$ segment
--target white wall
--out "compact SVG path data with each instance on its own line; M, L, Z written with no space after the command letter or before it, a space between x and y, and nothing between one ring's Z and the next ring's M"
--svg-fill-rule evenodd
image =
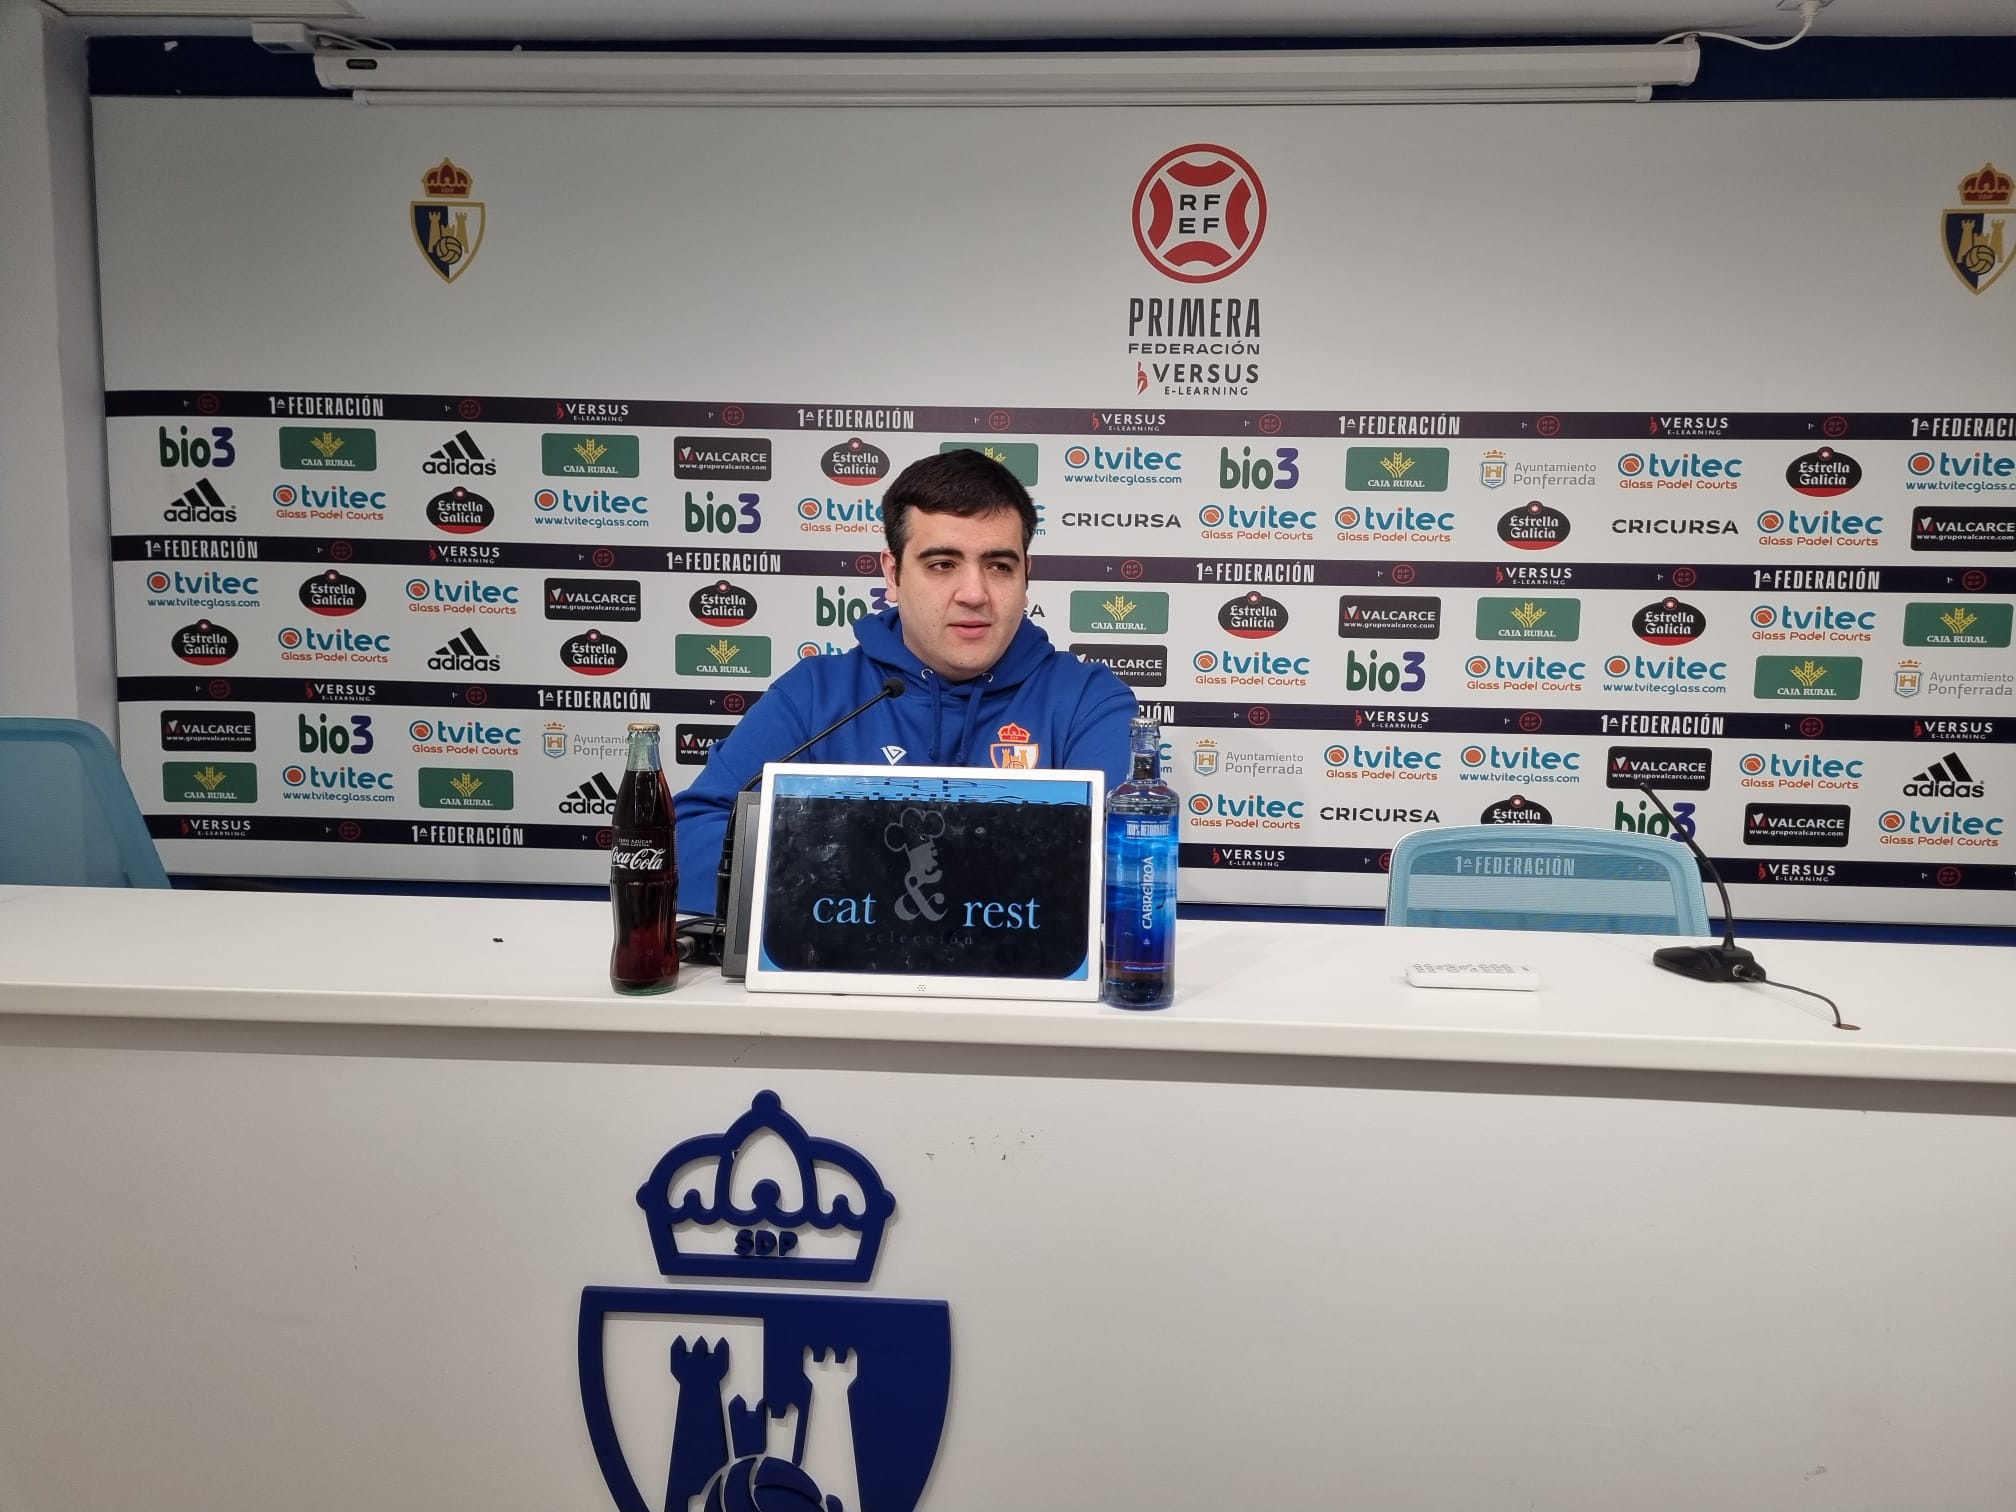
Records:
M87 86L83 38L24 0L0 0L0 294L0 714L80 717L116 732L108 525Z

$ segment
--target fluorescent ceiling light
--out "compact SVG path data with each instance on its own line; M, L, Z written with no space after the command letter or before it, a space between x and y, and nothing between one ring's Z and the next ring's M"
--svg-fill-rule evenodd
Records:
M1691 84L1698 70L1699 44L1689 40L1659 45L1226 52L858 54L732 54L323 51L314 58L318 80L326 88L350 91L363 103L961 106L1432 103L1650 99L1652 87Z

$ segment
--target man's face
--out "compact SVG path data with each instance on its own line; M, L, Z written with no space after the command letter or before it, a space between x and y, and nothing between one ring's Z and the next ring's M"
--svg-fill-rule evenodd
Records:
M972 517L913 510L902 561L883 551L882 564L891 600L899 605L904 643L925 665L949 681L962 682L989 671L1001 657L1020 626L1027 599L1027 560L1023 552L1021 518L1011 507Z

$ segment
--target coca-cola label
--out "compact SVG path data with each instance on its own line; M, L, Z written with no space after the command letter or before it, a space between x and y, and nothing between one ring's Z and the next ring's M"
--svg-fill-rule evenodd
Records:
M618 835L613 842L611 852L611 875L621 875L627 878L653 878L671 873L670 847L660 838Z

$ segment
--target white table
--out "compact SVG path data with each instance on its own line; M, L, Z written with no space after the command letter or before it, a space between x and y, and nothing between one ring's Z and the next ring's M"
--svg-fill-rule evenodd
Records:
M2008 1406L2016 1397L2016 951L1774 941L1757 946L1772 975L1833 993L1859 1033L1834 1031L1820 1003L1770 990L1696 984L1654 969L1648 939L1185 922L1174 1009L753 995L700 970L667 997L622 1000L606 989L607 909L593 905L347 896L0 889L0 1509L613 1507L585 1422L574 1351L584 1287L737 1287L735 1279L665 1279L634 1193L674 1143L725 1128L767 1088L811 1131L864 1154L897 1201L870 1285L830 1288L950 1304L952 1392L923 1508L1127 1507L2001 1508L2009 1486ZM674 1397L660 1352L613 1359L612 1422L648 1506L661 1506ZM1420 958L1525 961L1542 976L1535 994L1412 991L1400 971Z

